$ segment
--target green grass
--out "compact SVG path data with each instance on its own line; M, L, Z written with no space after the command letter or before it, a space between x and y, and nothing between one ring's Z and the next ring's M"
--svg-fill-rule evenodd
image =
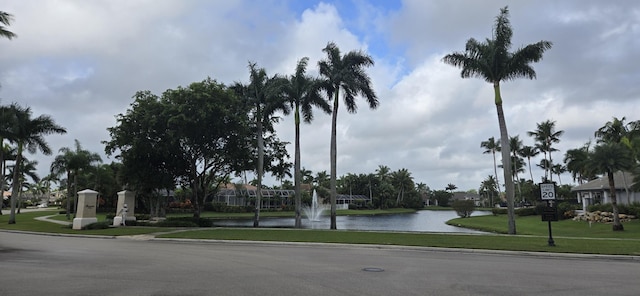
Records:
M141 234L147 234L169 231L173 229L154 227L122 227L105 229L89 230L74 230L69 226L43 221L35 220L36 217L54 215L57 220L67 221L65 214L57 214L58 210L47 211L27 212L16 215L16 224L8 224L9 214L0 215L0 229L37 232L65 234L99 235L110 236L136 235ZM104 221L104 214L102 220L98 217L98 221Z
M555 247L548 246L547 237L494 235L462 235L419 233L366 232L356 231L304 230L274 229L235 229L220 228L216 229L205 229L160 235L156 237L167 238L200 239L233 240L307 242L362 244L395 245L427 247L461 248L545 252L621 255L640 255L640 240L604 240L573 238L561 238L555 239Z
M538 216L517 217L516 223L518 235L514 236L498 234L476 235L397 232L381 232L281 229L214 228L198 229L169 233L175 228L139 227L123 227L95 230L74 230L67 226L35 220L34 217L54 215L54 219L66 221L65 214L57 214L57 210L20 213L16 218L17 224L8 224L9 215L0 215L0 229L69 234L116 236L143 234L154 234L158 237L165 238L269 241L335 243L360 244L399 245L411 246L480 249L591 254L626 255L640 255L640 221L636 220L624 224L626 231L612 232L611 225L594 223L590 228L588 223L566 220L552 223L553 235L556 246L551 248L547 243L548 231L547 222L542 222ZM450 224L499 233L505 233L507 226L506 215L493 215L450 220ZM339 214L387 214L405 212L396 210L364 212L344 210ZM223 217L230 214L206 213L210 218ZM104 221L104 215L98 215L98 221ZM282 214L282 212L264 212L271 214Z

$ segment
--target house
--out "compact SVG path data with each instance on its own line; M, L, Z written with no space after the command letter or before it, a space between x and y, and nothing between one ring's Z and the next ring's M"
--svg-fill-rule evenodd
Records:
M480 195L476 193L464 192L454 192L452 197L451 198L452 202L456 200L471 200L474 202L475 206L481 206L481 199Z
M244 206L248 204L250 199L255 198L257 193L257 187L252 185L244 184L226 184L225 187L219 189L219 190L215 196L211 196L205 201L210 202L216 202L223 203L230 206ZM261 208L276 208L292 203L292 200L295 195L295 190L265 189L264 187L261 191Z
M586 183L573 187L571 191L576 193L578 202L582 204L583 211L586 211L589 205L598 204L605 204L611 202L610 198L609 183L607 175L604 176ZM620 204L628 204L636 202L640 202L640 192L636 192L631 189L634 182L634 175L629 172L617 171L619 172L614 173L614 179L617 203ZM625 187L629 192L628 196Z

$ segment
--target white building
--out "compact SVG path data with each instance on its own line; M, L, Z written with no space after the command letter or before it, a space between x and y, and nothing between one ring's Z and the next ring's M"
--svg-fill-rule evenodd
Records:
M578 202L582 204L583 210L586 212L588 205L599 204L611 203L608 177L605 173L605 175L595 180L574 187L570 190L576 193ZM634 175L629 172L617 171L619 172L614 173L614 179L617 204L628 204L636 202L640 202L640 192L636 192L631 188L634 183Z

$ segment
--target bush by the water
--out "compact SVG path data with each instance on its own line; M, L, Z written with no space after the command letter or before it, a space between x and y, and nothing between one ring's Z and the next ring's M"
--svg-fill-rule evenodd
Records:
M204 218L182 217L173 217L157 223L156 222L155 226L162 227L212 227L212 220Z
M463 218L470 217L476 207L474 201L472 200L456 200L452 202L452 207L461 218Z
M509 212L507 212L507 208L492 208L492 213L494 216L501 215L505 215Z

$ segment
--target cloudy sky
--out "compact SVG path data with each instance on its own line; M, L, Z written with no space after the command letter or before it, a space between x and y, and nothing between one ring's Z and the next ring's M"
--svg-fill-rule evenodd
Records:
M408 168L416 182L424 182L433 189L444 189L450 182L462 190L477 189L481 181L493 173L493 157L483 153L480 142L499 135L492 86L480 79L461 79L459 70L441 62L443 56L454 51L463 51L466 40L472 37L481 40L491 37L492 27L500 8L509 5L514 32L513 49L542 40L553 41L553 46L535 66L537 80L520 79L501 85L509 135L519 135L527 146L535 143L525 132L536 129L536 123L552 119L563 133L554 160L561 160L566 150L580 147L593 137L593 132L614 117L626 117L628 121L640 119L640 4L636 1L543 0L519 1L458 1L272 0L254 1L128 0L94 1L48 0L44 1L0 0L0 10L13 14L15 19L9 29L19 36L15 40L0 39L0 104L15 102L31 107L35 115L48 114L68 130L67 134L46 137L53 150L74 145L77 138L85 149L102 154L105 163L115 160L105 156L101 141L108 140L107 128L115 125L115 115L126 112L136 91L149 90L156 93L210 77L224 83L248 82L248 61L255 62L270 74L292 74L298 59L310 57L310 74L317 75L317 62L325 56L321 50L331 40L343 51L362 50L374 57L375 66L368 70L380 101L379 109L369 110L362 98L356 115L340 110L338 121L338 175L349 173L371 173L382 164L394 170ZM302 166L315 172L329 169L330 116L316 113L316 121L302 127ZM293 142L293 119L286 116L277 129L281 140ZM40 162L39 175L45 176L54 155L47 157L40 155L27 156ZM537 183L544 173L534 165L533 173ZM572 183L571 177L566 173L561 182Z

